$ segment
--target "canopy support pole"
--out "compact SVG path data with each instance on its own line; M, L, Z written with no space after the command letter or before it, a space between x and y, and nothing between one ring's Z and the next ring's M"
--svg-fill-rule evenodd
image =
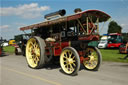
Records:
M88 21L88 17L86 18L87 24L87 36L89 33L88 30L89 32Z
M86 32L84 28L79 19L77 19L77 20L84 32L86 35Z
M93 17L90 18L89 16L89 20L90 20L92 25L93 25L92 29L89 33L90 35L93 31L95 27L96 29L96 25L93 23L92 18Z
M99 35L99 18L98 16L96 23L97 21L97 32Z
M23 31L25 35L25 36L27 40L27 35L26 37L27 33L24 31Z

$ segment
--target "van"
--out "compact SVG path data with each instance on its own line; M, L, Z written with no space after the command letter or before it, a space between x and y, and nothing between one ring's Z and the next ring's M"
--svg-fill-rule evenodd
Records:
M98 45L98 48L106 48L108 43L108 37L106 36L102 36L100 41Z

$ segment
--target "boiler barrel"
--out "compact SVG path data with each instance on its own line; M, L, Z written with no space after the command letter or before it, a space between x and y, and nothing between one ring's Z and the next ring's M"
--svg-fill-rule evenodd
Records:
M63 9L61 10L47 14L43 17L46 19L50 18L48 17L59 16L57 15L64 16L66 13L67 12Z

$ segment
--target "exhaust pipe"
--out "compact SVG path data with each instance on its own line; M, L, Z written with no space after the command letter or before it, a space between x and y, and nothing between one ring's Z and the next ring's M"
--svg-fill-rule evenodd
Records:
M83 11L79 8L77 8L73 11L76 13L82 12Z
M63 9L52 13L47 14L43 17L48 20L49 20L58 16L64 16L66 14L66 10Z

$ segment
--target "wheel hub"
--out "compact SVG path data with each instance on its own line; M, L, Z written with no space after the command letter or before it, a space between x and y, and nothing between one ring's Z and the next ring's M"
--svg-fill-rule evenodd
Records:
M72 64L73 63L73 59L72 58L68 58L67 62L68 64Z
M94 56L89 56L91 62L92 61L94 60Z

